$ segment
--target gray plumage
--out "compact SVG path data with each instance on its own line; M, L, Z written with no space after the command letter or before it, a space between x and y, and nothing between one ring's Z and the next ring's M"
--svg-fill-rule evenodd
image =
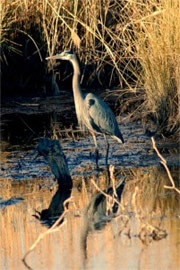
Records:
M124 143L123 137L119 129L118 124L114 115L112 111L108 105L99 97L92 93L82 93L79 81L80 77L80 70L78 61L76 55L70 51L66 51L59 54L46 58L47 59L56 59L67 60L71 62L73 66L74 71L73 78L73 89L75 105L76 113L80 127L83 129L86 128L95 133L99 133L111 136L119 142Z
M98 150L96 138L95 133L103 134L105 138L107 147L106 152L106 165L108 160L109 145L105 136L108 135L115 139L120 143L124 143L123 137L119 129L117 121L112 111L108 105L99 97L92 93L82 93L80 85L80 69L77 57L72 51L66 51L61 53L54 56L48 57L45 59L57 59L70 61L73 67L74 72L73 74L72 85L75 105L76 113L79 125L82 130L86 128L90 131L93 136L94 141L96 149L96 164L98 169Z
M111 136L112 137L122 143L124 142L122 135L120 131L115 117L112 111L108 105L101 99L97 96L91 93L87 93L89 94L84 95L84 113L81 120L88 129L93 131L96 133L100 133Z

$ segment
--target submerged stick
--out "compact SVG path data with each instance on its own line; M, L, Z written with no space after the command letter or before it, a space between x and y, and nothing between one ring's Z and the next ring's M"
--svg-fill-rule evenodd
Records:
M43 138L39 143L36 149L38 151L39 155L42 155L48 163L50 167L53 174L54 174L59 186L67 189L67 188L71 189L72 187L72 180L69 171L67 163L66 158L62 150L58 140L51 140L47 138Z
M50 140L47 138L43 138L39 143L36 149L39 155L42 155L48 163L58 183L58 189L52 199L48 209L44 209L39 213L39 217L35 216L37 218L42 221L43 220L48 221L49 218L52 222L52 217L60 217L52 224L50 224L50 228L45 232L40 234L39 236L29 249L25 254L22 260L25 266L30 270L32 269L26 261L27 256L34 250L37 245L46 235L59 230L63 223L65 217L68 211L67 207L70 200L71 193L72 189L72 180L69 171L67 163L66 158L62 150L58 140Z
M37 149L38 153L43 156L48 163L50 167L52 172L55 176L56 181L57 179L58 185L58 189L52 199L50 204L48 208L43 210L39 213L40 217L39 219L42 220L46 220L51 219L52 222L52 217L59 216L63 213L64 209L64 202L71 196L72 186L72 180L69 171L67 163L66 158L62 150L58 140L51 140L47 138L43 138L39 143L36 149ZM36 219L37 218L39 217L35 215Z
M171 183L171 186L168 186L164 185L164 188L168 189L172 189L176 191L176 192L180 194L180 190L175 186L175 183L173 179L169 169L167 165L167 163L163 156L161 155L156 146L156 145L155 141L153 137L151 137L153 149L155 150L157 154L160 159L160 162L164 167L167 173L169 179Z

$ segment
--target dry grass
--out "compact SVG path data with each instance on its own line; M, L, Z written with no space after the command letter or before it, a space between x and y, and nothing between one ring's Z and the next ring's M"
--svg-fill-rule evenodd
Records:
M130 92L136 93L142 88L145 93L145 100L142 113L144 117L151 113L155 119L159 128L164 132L177 130L179 124L180 114L179 108L180 88L180 79L179 81L180 67L180 9L178 0L171 1L163 0L148 0L145 4L143 0L123 1L101 1L97 0L93 1L87 0L83 1L77 0L72 1L52 0L22 0L3 0L1 8L1 59L5 65L8 64L9 59L8 55L13 53L20 54L27 58L33 55L38 55L39 61L42 61L45 56L50 55L68 48L75 49L84 65L82 69L83 74L81 80L84 86L91 85L95 82L106 87L110 87L123 88ZM33 49L28 53L28 45L31 41L33 45ZM25 87L28 83L28 78L25 83ZM49 66L48 71L53 67Z
M176 127L177 129L180 113L179 107L180 93L180 36L180 20L179 22L180 10L179 1L168 1L164 0L158 1L151 0L146 4L142 4L143 1L138 1L139 3L134 4L133 8L132 23L135 30L135 45L137 57L141 65L142 69L141 78L143 87L145 88L146 96L145 104L148 109L155 114L158 126L164 129L171 131Z

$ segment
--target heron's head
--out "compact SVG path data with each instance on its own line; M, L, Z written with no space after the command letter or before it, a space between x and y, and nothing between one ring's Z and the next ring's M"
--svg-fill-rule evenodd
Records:
M47 57L46 60L54 59L59 60L57 59L63 60L72 61L77 58L76 57L75 53L73 53L73 52L69 50L70 51L65 51L59 54L57 54L53 56Z

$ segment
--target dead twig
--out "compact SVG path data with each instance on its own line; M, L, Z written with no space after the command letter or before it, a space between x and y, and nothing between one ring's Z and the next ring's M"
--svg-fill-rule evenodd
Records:
M114 197L110 195L105 192L97 185L93 179L91 179L91 183L94 185L97 190L98 191L106 197L108 203L109 201L113 203L113 206L115 202L116 203L120 206L123 211L124 209L124 208L122 204Z
M167 162L166 161L160 153L157 148L156 145L155 141L153 137L151 137L153 149L155 150L157 154L160 159L160 162L164 167L167 173L169 179L171 183L171 186L168 186L164 185L164 188L169 189L175 190L178 194L180 194L180 190L176 187L173 179L169 169L167 165Z
M115 198L119 197L117 195L115 184L114 169L115 169L114 165L111 165L109 166L110 178L112 182L113 193L113 197L117 197Z
M53 226L48 229L48 230L43 233L42 232L30 248L25 254L23 258L22 259L22 260L24 264L27 269L32 270L32 269L28 264L26 261L27 257L35 248L40 241L41 240L48 234L58 231L60 227L63 227L61 226L65 224L63 223L60 225L59 226L60 223L64 218L69 210L68 210L67 206L68 202L72 199L70 198L68 199L64 202L64 205L65 209L63 213L56 221L53 225Z

